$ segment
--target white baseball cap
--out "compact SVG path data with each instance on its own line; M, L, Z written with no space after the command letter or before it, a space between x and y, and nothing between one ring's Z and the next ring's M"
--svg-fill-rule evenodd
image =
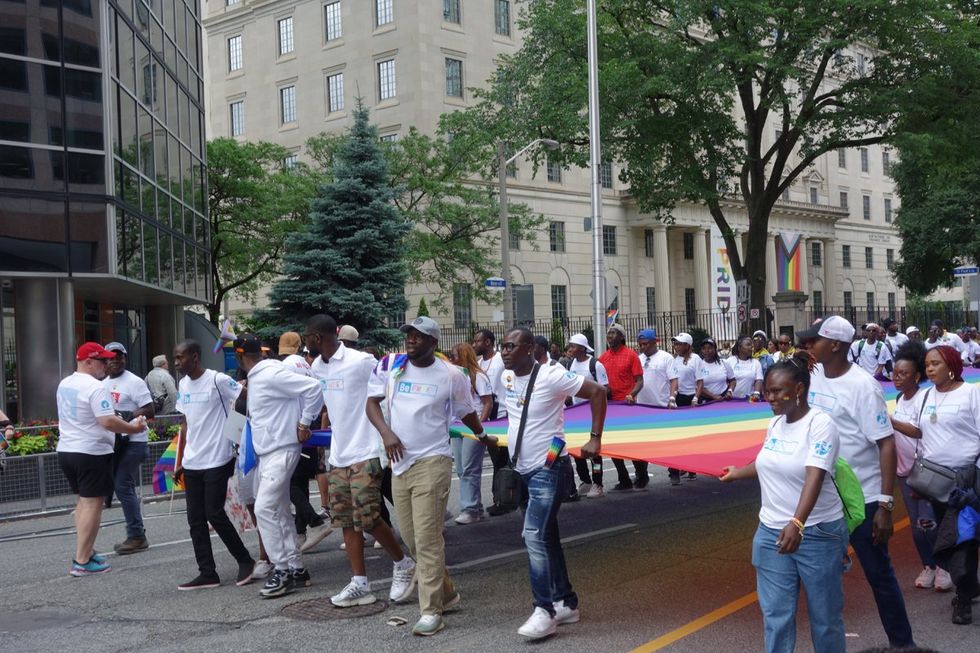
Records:
M587 353L594 353L594 349L591 347L587 338L584 334L578 333L570 336L568 343L580 346L584 348Z
M677 342L682 343L689 345L693 345L693 339L691 335L685 332L682 332L675 335L672 339L673 342Z
M842 317L834 315L826 318L821 322L810 329L797 333L797 339L802 340L820 337L847 343L851 343L854 339L855 329L851 323Z
M921 331L915 326L909 326L906 330L904 334L909 335L914 332L916 332L917 333Z

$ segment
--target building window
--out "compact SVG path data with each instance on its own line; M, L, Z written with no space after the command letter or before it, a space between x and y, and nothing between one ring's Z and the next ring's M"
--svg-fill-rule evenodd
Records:
M894 249L886 249L886 266L889 271L893 270L894 266Z
M393 22L393 0L376 0L376 26L379 27L389 23Z
M844 191L840 191L840 208L845 209L849 209L848 202L848 192Z
M601 187L607 189L613 189L613 168L611 163L607 162L600 164L599 173Z
M520 245L521 241L518 233L514 231L508 231L509 239L510 249L515 251L520 249Z
M460 16L460 0L444 0L443 4L444 4L443 18L445 22L460 24L461 21Z
M616 231L616 227L604 225L602 228L603 244L603 251L605 255L617 255Z
M868 148L864 147L860 149L860 158L861 172L865 173L869 172L869 152Z
M687 325L694 325L696 320L696 309L695 288L684 288L684 300L686 319Z
M842 245L842 267L847 268L851 268L851 247L848 245Z
M325 5L325 32L327 41L331 41L342 37L341 4L339 1Z
M446 96L463 98L462 61L457 59L449 58L445 58L445 65L446 87Z
M546 163L547 175L547 181L555 183L561 183L561 165L549 158L548 158Z
M495 30L497 35L510 36L511 31L510 20L510 0L495 0Z
M890 153L886 150L882 150L882 160L883 174L890 176Z
M396 142L398 137L396 133L389 133L391 134L386 134L379 136L379 141L386 143L392 143Z
M891 315L895 315L897 312L897 308L896 293L890 291L887 295L888 313Z
M239 4L241 0L226 0L226 6L231 6Z
M244 101L238 101L230 104L230 114L231 136L240 136L244 134Z
M143 102L148 105L152 105L156 103L157 97L157 67L156 63L151 63L143 66Z
M884 198L884 217L886 223L891 223L893 218L892 211L892 200L889 198Z
M856 56L856 63L857 73L862 76L864 76L866 72L866 58L864 54L858 53Z
M562 324L566 323L568 319L567 288L565 285L551 285L552 320L560 320Z
M472 296L470 287L463 284L454 284L453 299L454 327L461 328L469 326L472 322Z
M656 287L646 287L646 294L647 320L651 326L655 324L656 320Z
M549 223L549 236L550 252L566 252L565 235L565 222L553 221Z
M283 125L296 122L296 109L295 86L290 86L279 89L281 116L281 122Z
M876 305L875 296L875 292L866 292L866 303L868 314L868 318L869 320L873 319L874 309Z
M395 60L387 60L377 63L379 90L379 100L385 100L396 96Z
M287 170L295 168L298 163L298 154L290 154L283 158L282 163L282 167Z
M294 48L293 21L293 17L287 17L278 21L279 55L285 55L293 52Z
M845 317L849 317L853 310L853 293L850 291L843 291L843 301L844 307Z
M648 258L653 258L654 254L654 233L652 229L644 229L644 255Z
M684 259L689 260L694 260L694 234L690 232L683 232L683 251Z
M847 158L845 149L840 149L837 151L838 157L838 167L846 169L847 165L846 164L846 160Z
M809 190L810 190L810 204L818 204L818 188L812 185Z
M328 112L333 113L343 111L344 107L344 80L343 73L338 73L327 77Z
M811 244L811 264L815 267L822 267L822 254L821 243L817 241L813 241Z
M229 72L233 72L242 69L243 65L242 42L242 35L237 35L228 39L228 50Z
M871 220L871 197L868 195L862 195L862 202L863 220Z
M821 314L823 313L823 296L822 291L818 290L814 290L812 293L812 298L813 308L816 313Z
M873 264L873 247L865 247L865 261L866 269L873 269L874 265Z

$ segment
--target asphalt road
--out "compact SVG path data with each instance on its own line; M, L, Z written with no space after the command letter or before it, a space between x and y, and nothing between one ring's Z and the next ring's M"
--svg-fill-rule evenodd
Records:
M670 488L665 471L656 467L651 488L563 506L560 520L571 578L581 602L582 622L561 627L556 637L531 645L515 632L531 612L531 602L519 518L514 513L468 526L446 525L447 557L463 599L461 611L446 616L447 629L432 638L413 637L409 631L417 616L417 604L393 606L362 616L329 607L328 598L350 579L338 534L334 533L304 558L315 585L279 600L260 600L257 583L238 589L232 582L236 565L217 539L214 550L225 585L213 590L178 592L175 585L197 574L181 502L151 504L145 508L150 550L130 557L110 557L114 569L106 575L77 579L67 575L73 543L70 516L64 515L0 524L0 550L5 567L0 578L0 651L295 651L314 650L381 653L389 651L556 651L569 652L642 651L759 651L762 646L762 618L752 596L755 575L750 563L750 542L757 522L758 490L754 483L729 486L705 477ZM919 569L908 528L896 533L892 550L918 643L946 653L976 653L980 648L980 606L973 626L951 626L949 596L913 588L913 580ZM869 591L857 563L845 579L848 651L887 644ZM107 510L96 547L106 552L125 536L120 509ZM386 597L391 567L383 552L368 548L368 573L380 596ZM810 651L804 605L800 606L798 651ZM322 621L286 617L285 612L307 609L320 614ZM387 625L391 616L405 617L408 626ZM245 542L254 550L257 538L248 532ZM606 472L610 486L616 474ZM486 497L490 476L484 475Z

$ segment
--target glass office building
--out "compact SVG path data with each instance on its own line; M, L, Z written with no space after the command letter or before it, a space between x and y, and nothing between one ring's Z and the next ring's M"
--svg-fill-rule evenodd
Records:
M131 370L145 374L148 358L170 350L183 333L183 306L198 303L210 296L200 9L200 0L0 0L0 290L3 408L10 415L25 418L54 416L55 385L74 368L73 351L82 340L121 341L130 349Z

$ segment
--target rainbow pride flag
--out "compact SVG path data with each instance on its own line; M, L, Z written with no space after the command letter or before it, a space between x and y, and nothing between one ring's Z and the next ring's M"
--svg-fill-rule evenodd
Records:
M802 291L802 275L803 274L800 249L802 241L800 234L786 233L780 233L776 239L777 291Z
M164 494L183 489L183 485L174 481L173 474L176 468L179 436L175 436L161 456L153 468L153 482L154 494Z

